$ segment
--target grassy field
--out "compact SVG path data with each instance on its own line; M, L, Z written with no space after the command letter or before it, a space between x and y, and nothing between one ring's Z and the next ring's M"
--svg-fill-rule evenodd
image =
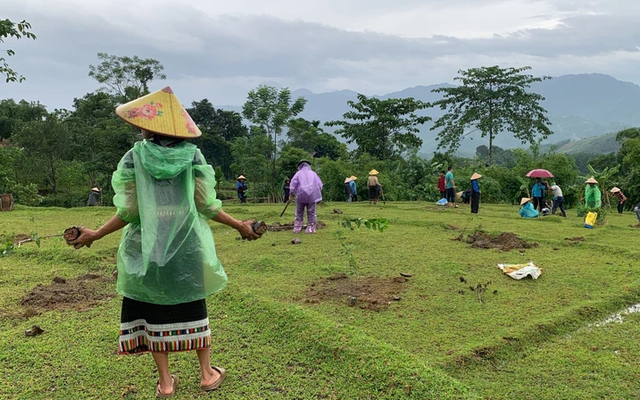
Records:
M242 242L235 231L212 223L218 254L229 276L229 289L208 299L214 340L213 363L228 368L230 375L222 390L210 396L223 399L640 399L640 334L638 314L621 315L622 322L602 323L610 315L640 301L639 231L628 226L636 222L631 214L609 216L608 223L593 230L584 229L573 211L567 219L551 216L538 220L522 220L513 206L482 205L480 216L471 217L468 208L442 209L426 203L396 203L374 206L363 204L322 204L317 213L326 226L313 236L300 235L301 245L291 245L292 232L269 232L258 242ZM43 239L41 249L28 242L0 260L0 397L12 399L152 399L156 372L150 355L121 357L116 354L120 298L113 295L114 282L111 276L120 235L114 235L76 252L57 238ZM113 209L21 209L1 215L0 233L50 235L76 223L96 227L110 218ZM89 273L109 277L93 282L98 301L48 309L29 309L20 302L36 285L49 285L54 277L72 279ZM511 232L539 246L520 250L475 249L463 240L452 240L478 230L491 234ZM208 396L198 391L197 365L194 354L181 354L172 358L172 368L181 379L180 398ZM225 209L237 218L258 218L268 222L292 222L291 213L279 219L280 206L236 204ZM502 274L496 264L531 262L543 268L541 279L516 281ZM388 218L390 226L384 233L340 228L343 217ZM383 291L378 300L368 304L363 295L353 307L334 285L370 286ZM24 331L37 323L46 333L27 338ZM468 287L490 282L482 297ZM356 264L350 262L338 235L351 250ZM400 272L413 275L404 282L393 282ZM343 216L332 212L335 206L344 210Z

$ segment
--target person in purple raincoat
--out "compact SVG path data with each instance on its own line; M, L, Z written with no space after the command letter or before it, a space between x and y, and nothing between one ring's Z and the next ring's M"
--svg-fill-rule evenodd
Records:
M306 233L315 233L317 220L316 209L316 204L322 200L322 190L323 184L320 178L312 169L308 160L302 159L298 165L298 171L291 180L290 187L290 195L289 200L292 201L294 193L296 196L296 206L294 226L294 233L298 233L302 230L304 218L305 207L307 211L307 226Z

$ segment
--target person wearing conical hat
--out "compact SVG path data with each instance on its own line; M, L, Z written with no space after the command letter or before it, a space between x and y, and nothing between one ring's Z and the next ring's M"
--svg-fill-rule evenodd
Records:
M101 192L100 188L96 187L93 187L90 192L87 204L89 206L98 206L100 203Z
M125 227L118 252L117 292L123 296L121 315L119 354L138 354L151 351L160 377L155 389L157 397L169 397L176 393L177 378L169 373L169 352L192 350L197 351L201 372L201 388L208 391L218 388L226 376L225 369L211 366L210 359L211 336L205 297L224 289L228 279L216 253L214 239L206 220L211 219L236 229L244 239L254 240L261 236L253 230L251 221L239 221L222 211L220 200L216 199L214 170L205 160L199 149L187 140L198 138L202 134L171 89L167 87L116 108L116 114L126 122L142 130L144 138L123 156L112 178L116 214L97 231L80 226L81 235L71 243L76 249L88 245Z
M479 209L480 197L481 192L478 183L478 179L482 178L482 175L478 174L479 173L475 173L470 177L471 185L471 213L478 214Z
M358 201L357 194L357 186L355 181L357 180L357 177L352 175L349 179L350 179L350 184L352 195L352 200L353 202L357 202Z
M378 199L382 186L378 179L379 172L374 169L369 172L369 176L367 180L367 185L369 194L369 198L370 204L377 204Z
M521 207L519 213L521 217L526 218L537 218L539 215L539 213L531 202L532 198L528 198L524 197L526 198L522 198L520 203Z
M564 199L563 192L559 185L556 184L556 182L552 182L550 186L545 180L545 184L548 190L552 192L553 196L553 204L551 213L555 215L558 208L560 209L562 216L566 218L566 212L564 208Z
M237 181L236 188L238 197L240 201L240 203L246 203L246 193L248 189L248 187L246 181L246 177L243 175L239 175L237 179Z
M624 206L627 200L627 198L622 191L617 187L613 187L610 191L609 197L616 197L618 201L617 208L619 214L623 214Z
M585 191L584 198L585 206L590 209L601 208L602 202L602 195L600 190L598 186L598 182L592 177L591 177L585 181Z
M294 233L297 234L302 230L304 223L304 213L306 208L307 214L307 224L306 233L312 234L316 232L317 216L316 211L318 202L322 201L322 193L323 183L318 175L311 169L311 165L308 160L304 159L298 163L298 171L292 178L290 187L291 193L289 199L292 202L294 193L296 196L296 205L294 225Z
M346 199L347 202L350 203L353 201L353 196L352 189L350 183L351 183L351 179L348 177L347 177L344 182L344 187Z

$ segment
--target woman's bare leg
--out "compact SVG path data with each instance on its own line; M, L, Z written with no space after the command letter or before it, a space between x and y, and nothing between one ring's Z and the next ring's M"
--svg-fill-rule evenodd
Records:
M172 393L173 389L173 380L169 371L169 364L168 353L152 352L153 357L155 362L157 366L159 378L160 392L163 394L168 394Z
M201 379L201 386L208 386L212 384L220 377L220 373L216 370L211 367L210 358L210 348L204 348L196 351L200 365L202 381Z

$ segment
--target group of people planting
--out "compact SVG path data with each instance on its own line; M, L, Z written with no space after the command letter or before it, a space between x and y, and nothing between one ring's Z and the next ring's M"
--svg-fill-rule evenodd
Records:
M170 372L169 353L195 350L200 368L200 388L205 391L217 390L226 378L225 368L210 365L211 334L205 298L227 287L227 275L216 253L214 238L207 221L211 219L236 229L245 240L258 240L262 234L256 221L239 221L222 211L222 202L217 198L215 173L198 148L188 141L201 136L201 132L170 88L168 87L115 108L115 113L126 122L141 130L144 140L136 143L122 158L112 178L116 214L97 231L79 226L80 236L68 242L76 248L89 247L95 241L124 228L117 256L117 292L123 296L119 340L119 353L123 355L151 352L157 368L158 380L155 386L156 398L167 398L175 396L179 378ZM284 199L289 202L296 198L294 233L302 232L305 210L307 215L306 233L316 233L316 204L322 200L323 183L307 159L298 162L298 172L283 185ZM478 181L483 176L475 172L471 177L468 191L457 193L452 168L442 172L437 188L451 207L456 207L456 197L463 197L471 203L471 213L478 213L481 193ZM554 211L559 208L565 217L561 187L538 179L534 186L533 199L523 199L523 210L530 214L544 204L545 191L554 192ZM379 171L370 171L367 183L370 204L376 204L380 195L385 196L378 178ZM587 182L584 199L587 207L600 207L602 198L594 178ZM345 179L345 194L348 201L357 201L356 176ZM246 176L239 175L236 188L241 203L247 202ZM612 188L611 195L617 197L620 211L627 198L618 188ZM640 204L634 209L640 221ZM148 113L160 108L162 112Z

